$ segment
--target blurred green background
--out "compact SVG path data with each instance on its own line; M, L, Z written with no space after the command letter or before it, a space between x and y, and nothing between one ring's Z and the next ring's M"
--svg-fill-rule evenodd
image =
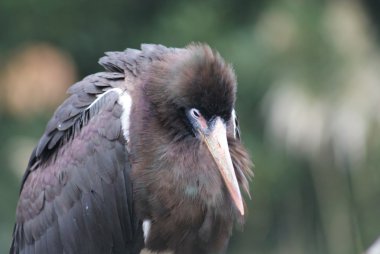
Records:
M243 140L251 152L255 165L255 176L251 185L252 200L248 201L249 213L245 228L234 232L228 253L309 253L340 254L363 253L380 235L380 35L380 3L374 0L358 1L353 0L339 1L283 0L263 1L242 0L230 1L118 0L102 1L78 0L55 1L39 0L1 0L0 6L0 253L7 253L10 244L20 181L29 156L54 109L64 100L67 87L86 75L103 70L96 62L105 51L139 47L140 43L159 43L167 46L182 47L193 41L206 42L219 51L235 68L239 84L237 108L242 128Z

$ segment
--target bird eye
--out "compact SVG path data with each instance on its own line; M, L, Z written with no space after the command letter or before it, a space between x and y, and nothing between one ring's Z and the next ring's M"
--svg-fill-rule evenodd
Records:
M194 108L192 108L191 110L190 108L190 113L193 118L198 119L201 115L199 111L200 110L198 110Z

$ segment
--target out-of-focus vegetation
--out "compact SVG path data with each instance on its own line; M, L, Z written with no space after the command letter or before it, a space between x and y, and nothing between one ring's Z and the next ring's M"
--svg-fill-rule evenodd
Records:
M82 1L4 0L0 2L0 213L0 253L7 253L10 242L20 181L29 156L54 108L64 100L64 90L75 81L100 70L97 61L104 51L138 47L143 42L163 44L169 46L182 47L192 41L207 42L233 64L237 73L239 85L237 107L242 128L243 140L250 150L255 164L255 177L251 186L252 200L248 201L249 215L243 231L235 231L228 253L303 253L346 254L363 253L380 234L380 48L378 35L380 31L379 8L377 1L334 1L288 0L258 1L245 0L229 1L170 1L142 0Z

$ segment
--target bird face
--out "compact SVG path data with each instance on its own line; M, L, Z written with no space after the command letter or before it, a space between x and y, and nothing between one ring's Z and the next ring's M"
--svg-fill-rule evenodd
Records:
M244 215L244 209L240 191L230 154L227 139L227 126L223 119L220 116L212 117L208 122L198 109L192 108L185 113L193 129L195 136L203 142L206 146L218 168L219 171L233 200L241 215Z
M148 179L155 179L167 173L169 169L173 170L169 176L176 185L173 189L184 189L189 182L196 185L201 182L198 188L200 194L199 200L209 196L212 204L216 199L219 207L230 202L222 200L224 189L228 192L234 205L240 213L244 215L243 203L238 183L243 183L243 188L247 190L244 170L249 167L245 160L246 154L244 149L238 140L234 141L234 132L231 128L234 120L232 116L235 101L236 87L236 80L232 69L219 55L207 46L199 45L187 47L186 52L166 56L153 63L146 75L147 79L143 81L142 92L143 103L135 106L136 111L142 120L140 124L132 124L132 132L140 133L142 143L137 146L138 150L136 156L145 162L135 168L136 178L147 179L147 175L156 174ZM148 173L144 168L147 164L156 169ZM153 188L155 182L146 187L140 188ZM210 184L201 184L207 178ZM146 181L141 180L141 185L146 186Z

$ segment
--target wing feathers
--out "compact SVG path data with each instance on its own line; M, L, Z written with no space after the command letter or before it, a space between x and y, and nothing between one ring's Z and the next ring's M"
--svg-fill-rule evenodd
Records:
M61 106L57 108L37 146L33 152L23 179L17 211L17 219L10 253L126 253L132 254L139 253L143 245L143 234L140 222L134 214L132 185L129 174L131 168L127 149L129 113L131 100L123 94L127 87L127 83L131 85L149 66L152 61L159 60L166 54L178 52L182 50L156 45L146 44L141 46L141 50L128 49L123 52L109 52L98 61L107 71L88 76L68 89L69 96Z
M62 253L63 247L61 243L60 235L58 229L58 223L56 222L47 230L46 234L47 238L47 253Z
M122 92L119 81L120 75L100 74L84 80L92 82L86 85L97 87L86 88L84 83L79 82L68 92L74 92L57 111L48 125L45 133L32 156L25 176L17 210L17 221L14 231L11 253L139 253L143 242L138 220L132 213L133 209L131 185L129 174L130 168L128 154L126 147L126 141L123 137L120 118L124 111L118 100ZM108 77L110 83L115 82L115 87L103 85ZM52 160L52 154L56 154ZM102 92L102 95L95 93Z
M88 107L94 103L100 95L109 89L122 87L125 75L105 73L99 73L90 76L68 88L68 93L72 94L55 112L53 117L47 125L46 131L42 138L41 138L36 151L36 157L41 157L45 152L44 158L47 159L54 153L54 150L67 141L64 137L70 138L75 131L79 124L80 126L87 120L86 117ZM92 115L96 114L101 105L95 105L98 107L92 108L91 116ZM112 102L107 105L111 108L114 104L112 98L107 98ZM115 98L119 95L115 93Z

